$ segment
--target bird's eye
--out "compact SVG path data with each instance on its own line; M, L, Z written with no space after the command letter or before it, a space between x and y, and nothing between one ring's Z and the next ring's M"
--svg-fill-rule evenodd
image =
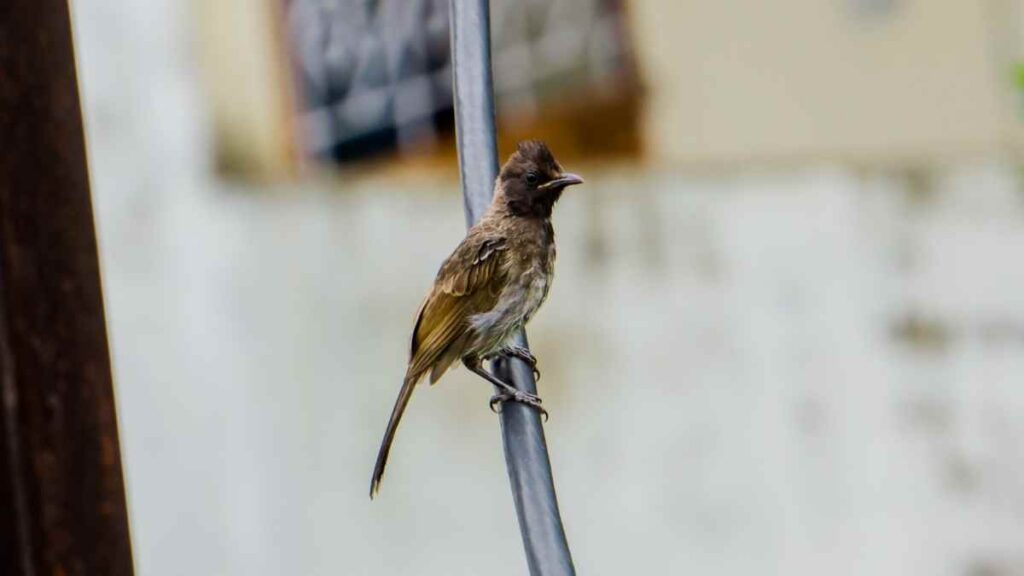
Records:
M530 185L536 185L539 179L537 172L528 172L525 177L526 183Z

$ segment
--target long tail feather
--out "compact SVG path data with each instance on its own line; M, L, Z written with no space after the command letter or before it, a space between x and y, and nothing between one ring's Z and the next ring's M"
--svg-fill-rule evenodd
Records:
M384 435L378 454L373 472L370 488L370 496L371 500L378 493L390 450L400 421L411 397L414 388L421 374L407 375L397 398Z

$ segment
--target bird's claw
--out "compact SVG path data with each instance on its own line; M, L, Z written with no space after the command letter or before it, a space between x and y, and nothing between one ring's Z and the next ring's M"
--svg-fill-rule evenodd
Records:
M514 357L522 360L531 365L536 365L537 361L536 357L526 348L518 345L514 345L512 346L508 346L502 349L500 353L506 357Z
M499 414L501 409L495 409L510 400L536 408L543 417L546 423L549 417L547 410L543 408L541 398L533 394L517 390L514 392L500 392L492 396L489 403L491 411Z
M501 350L501 355L507 358L517 358L528 364L532 369L535 381L539 381L541 374L537 366L537 358L527 349L520 346L510 346Z

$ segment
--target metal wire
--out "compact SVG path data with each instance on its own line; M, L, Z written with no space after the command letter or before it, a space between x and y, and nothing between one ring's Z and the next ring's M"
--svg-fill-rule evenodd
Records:
M490 203L498 168L493 90L490 56L489 0L450 0L451 41L457 140L467 225L471 226L483 215ZM500 419L507 468L529 569L532 576L574 576L575 572L559 511L542 422L536 410L510 401L504 404ZM521 390L537 393L532 370L520 360L494 362L495 375ZM527 346L525 332L517 335L519 345Z

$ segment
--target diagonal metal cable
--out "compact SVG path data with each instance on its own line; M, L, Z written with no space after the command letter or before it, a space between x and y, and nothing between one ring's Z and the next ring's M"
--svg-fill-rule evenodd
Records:
M484 214L490 202L498 169L490 44L489 0L450 0L451 40L457 141L467 225L471 226ZM527 406L511 402L504 404L500 417L502 435L508 473L529 569L532 576L574 576L575 572L560 516L543 428L538 412ZM536 385L531 368L520 360L494 362L495 375L521 390L536 394ZM517 336L518 344L527 347L526 334L521 331Z

